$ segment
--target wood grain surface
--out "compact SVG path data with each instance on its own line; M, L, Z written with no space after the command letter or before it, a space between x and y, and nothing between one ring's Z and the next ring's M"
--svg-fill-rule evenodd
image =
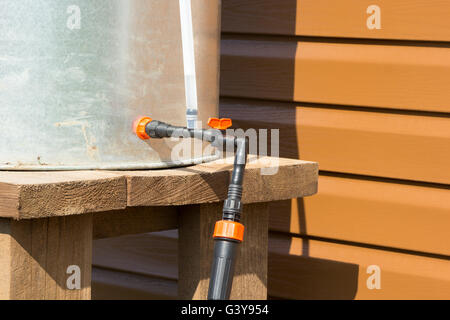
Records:
M14 221L10 219L0 219L0 298L11 300L89 300L91 296L92 233L92 214L76 216L47 218L18 221ZM71 275L67 273L70 266L78 266L80 271L80 289L72 290L66 285Z
M79 171L77 172L0 172L0 216L18 219L26 219L59 216L65 216L111 210L124 209L126 205L126 178L113 173L92 171Z
M92 274L92 300L172 300L177 299L177 281L160 278L149 277L138 274L94 267Z
M225 199L233 164L233 158L228 158L190 167L161 170L104 172L94 171L64 172L0 172L0 196L0 216L18 219L25 219L82 214L92 212L99 212L119 210L127 207L180 205L217 202ZM246 171L244 188L254 192L246 192L243 199L244 203L261 202L313 195L317 190L318 164L313 162L265 157L259 159L251 158Z
M225 200L231 172L233 167L233 157L203 164L192 167L158 171L138 171L125 173L128 177L128 206L158 206L181 205L219 202ZM243 203L253 203L292 198L294 195L301 196L313 195L317 190L318 164L313 162L265 157L261 158L250 157L245 173Z
M150 232L159 232L157 231L176 229L178 226L178 210L174 207L130 207L123 210L110 211L95 213L93 216L93 239L99 239L126 236L127 235L140 234Z

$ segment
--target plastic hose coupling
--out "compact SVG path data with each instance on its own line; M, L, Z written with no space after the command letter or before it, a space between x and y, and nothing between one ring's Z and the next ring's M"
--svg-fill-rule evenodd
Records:
M139 138L143 140L147 140L151 138L150 137L147 133L146 130L147 125L153 121L150 117L144 117L137 119L133 124L133 129L136 134Z
M228 220L239 222L241 218L242 208L242 203L241 201L243 189L241 185L234 184L230 184L229 186L227 199L224 201L223 212L223 219Z
M243 242L244 236L245 226L240 223L233 221L222 220L217 222L215 226L213 238L216 239L224 239L233 240L239 242Z

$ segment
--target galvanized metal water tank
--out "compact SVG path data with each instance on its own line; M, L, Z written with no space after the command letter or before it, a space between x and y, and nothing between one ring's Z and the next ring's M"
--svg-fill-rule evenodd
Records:
M176 125L186 125L186 109L185 82L179 0L0 0L0 169L7 170L131 169L164 167L177 164L187 164L211 158L186 154L173 164L171 154L175 141L141 141L132 132L132 121L144 114ZM219 24L220 0L192 0L192 11L195 48L199 119L205 124L208 118L217 114L218 96Z

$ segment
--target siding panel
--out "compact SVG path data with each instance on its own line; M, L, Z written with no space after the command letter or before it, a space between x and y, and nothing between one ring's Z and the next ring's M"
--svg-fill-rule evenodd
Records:
M450 261L446 259L439 259L412 255L401 253L339 244L321 241L309 240L281 235L272 235L270 243L269 281L268 286L271 295L283 298L294 299L444 299L450 297L450 276L448 272L450 265ZM380 289L369 289L367 283L371 274L367 272L369 266L374 265L380 267Z
M450 80L450 48L356 44L309 42L295 42L228 39L222 40L221 95L226 96L330 104L441 112L450 112L450 91L448 87Z
M365 0L223 0L223 26L221 84L221 116L233 118L235 127L280 129L280 152L282 156L319 161L323 173L319 182L319 194L313 197L273 203L270 227L277 232L270 235L269 294L283 298L300 299L330 298L341 299L447 299L450 295L450 281L448 277L450 239L445 227L449 225L450 141L450 90L450 43L450 4L443 0L381 0L376 2ZM378 264L381 268L381 290L367 290L367 267ZM381 8L381 29L368 30L366 9L374 3ZM329 241L304 240L291 234L315 236ZM346 244L331 243L344 239ZM369 249L373 245L380 249Z
M329 176L321 176L319 180L319 193L312 197L272 203L270 209L270 226L271 230L347 241L445 255L450 256L450 236L448 229L450 222L450 189L431 188L422 186Z
M379 0L375 2L371 0L249 0L223 0L223 32L267 34L355 38L450 41L450 7L447 0ZM374 4L379 5L381 12L381 29L369 30L366 25L368 16L367 8Z
M232 99L221 99L221 115L232 118L236 127L245 128L280 128L280 154L284 157L311 159L319 162L321 170L437 183L450 184L450 117L439 117L422 115L312 107L308 105Z

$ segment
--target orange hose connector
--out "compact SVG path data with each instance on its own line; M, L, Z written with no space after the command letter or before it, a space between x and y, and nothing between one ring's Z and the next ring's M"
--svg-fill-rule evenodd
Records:
M232 221L223 220L216 222L213 238L223 238L236 240L242 242L244 238L244 234L245 226L240 223Z
M133 125L133 129L136 134L139 138L143 140L147 140L151 138L150 137L146 132L146 127L148 124L149 123L153 121L150 117L143 117L136 120Z

